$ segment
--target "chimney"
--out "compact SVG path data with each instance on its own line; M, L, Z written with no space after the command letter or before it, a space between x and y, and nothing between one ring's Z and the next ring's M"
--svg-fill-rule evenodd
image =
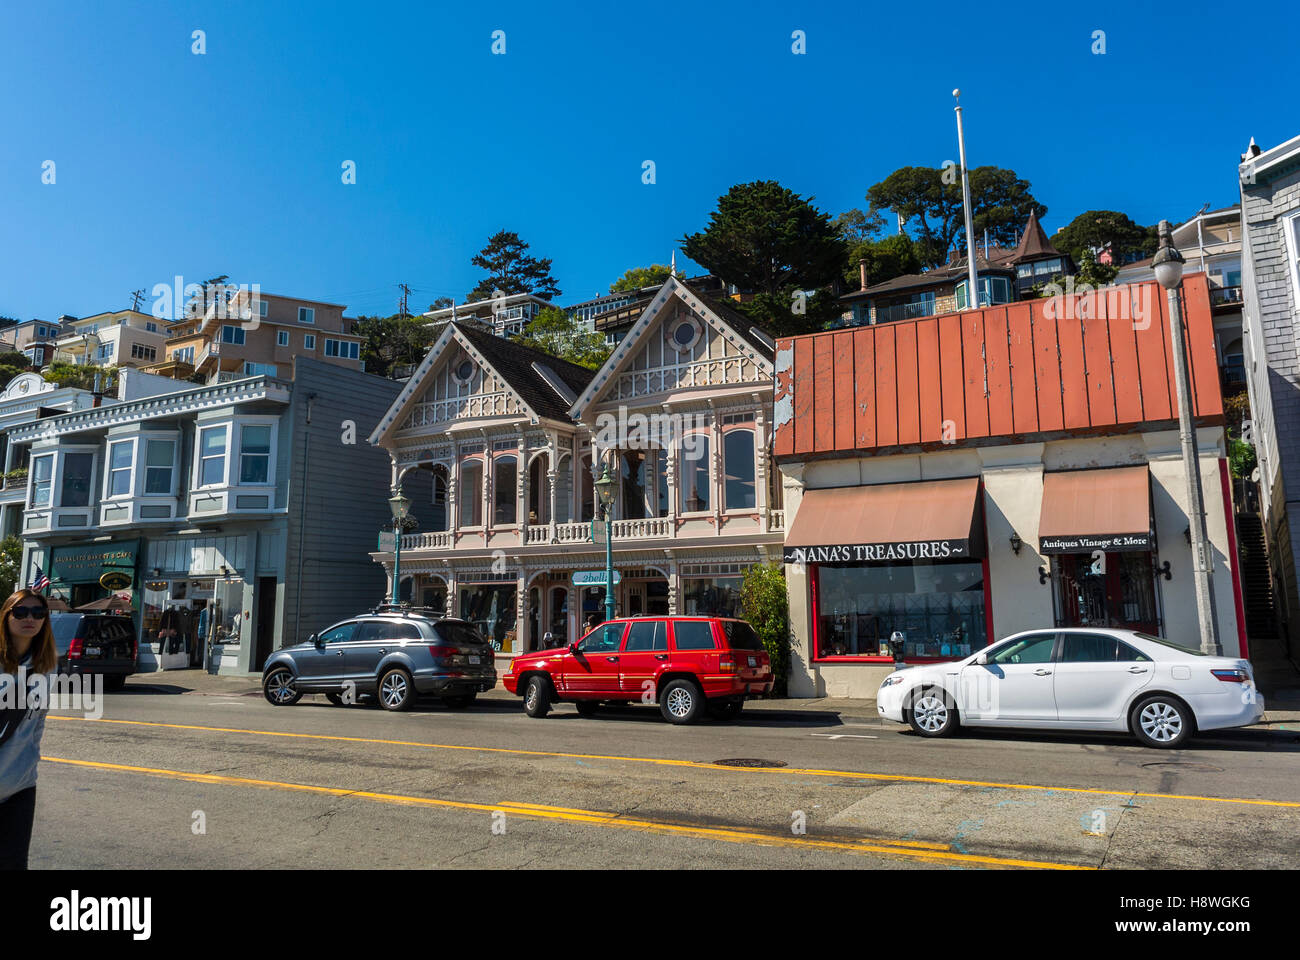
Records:
M864 258L858 260L860 279L860 290L865 290L867 286L866 262Z

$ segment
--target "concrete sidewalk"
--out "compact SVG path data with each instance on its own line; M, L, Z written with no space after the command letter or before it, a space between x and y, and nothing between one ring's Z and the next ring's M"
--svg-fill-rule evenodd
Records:
M127 681L127 691L153 692L183 695L212 696L261 696L261 689L259 676L235 677L210 675L200 669L156 672L132 675ZM871 698L793 698L746 701L745 713L759 713L767 717L792 716L811 713L830 713L855 722L880 721L875 700ZM1294 690L1280 690L1272 697L1266 696L1266 709L1263 721L1254 728L1300 732L1300 693ZM518 701L499 684L492 690L479 695L481 699L496 701Z

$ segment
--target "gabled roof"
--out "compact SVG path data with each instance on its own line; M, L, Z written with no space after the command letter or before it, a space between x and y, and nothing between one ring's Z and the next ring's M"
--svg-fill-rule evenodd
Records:
M1035 211L1031 210L1030 216L1018 245L1010 262L1016 264L1028 260L1051 257L1060 257L1060 252L1051 244L1039 222Z
M639 318L569 409L569 416L580 421L583 412L597 397L600 391L639 347L656 319L673 296L705 315L706 321L716 324L723 333L754 359L770 369L774 361L774 338L745 315L687 286L674 276L670 276L647 305Z
M592 377L592 371L548 354L495 335L473 325L458 321L445 323L441 334L368 439L371 444L378 445L396 430L411 406L427 388L426 378L454 341L501 379L520 399L530 417L569 421L567 401L536 367L543 367L575 393L580 392Z

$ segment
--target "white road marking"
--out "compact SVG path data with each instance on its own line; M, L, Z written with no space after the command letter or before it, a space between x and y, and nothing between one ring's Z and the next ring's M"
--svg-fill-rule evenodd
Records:
M810 736L819 737L835 740L846 738L859 739L879 739L879 737L870 735L833 734L823 734L815 733Z

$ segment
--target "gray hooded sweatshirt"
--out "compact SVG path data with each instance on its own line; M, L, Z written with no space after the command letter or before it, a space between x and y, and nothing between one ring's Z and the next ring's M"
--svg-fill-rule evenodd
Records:
M30 653L20 661L18 675L0 672L0 803L15 794L35 785L40 754L40 744L49 703L49 677L32 671ZM26 691L20 691L18 687L19 675L25 680Z

